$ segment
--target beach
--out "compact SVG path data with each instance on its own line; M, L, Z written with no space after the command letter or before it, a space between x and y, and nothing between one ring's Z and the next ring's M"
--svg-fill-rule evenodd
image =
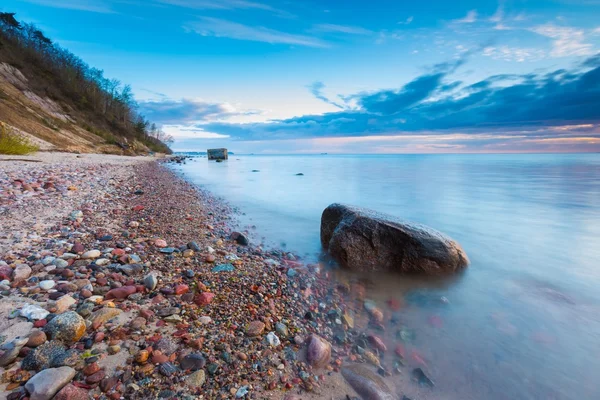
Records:
M49 371L60 392L55 398L203 398L340 399L357 395L339 372L342 364L362 364L377 377L384 377L396 399L417 394L423 389L410 381L412 366L402 366L403 349L387 349L377 334L392 311L362 304L367 294L364 284L343 279L332 279L332 273L317 263L307 264L293 254L245 243L247 232L235 232L235 212L225 203L181 179L161 161L154 158L41 153L37 156L0 161L1 261L0 337L3 346L2 397L17 399L24 395L23 386L28 382L27 390L52 391L34 378ZM317 340L317 360L306 358L307 347Z

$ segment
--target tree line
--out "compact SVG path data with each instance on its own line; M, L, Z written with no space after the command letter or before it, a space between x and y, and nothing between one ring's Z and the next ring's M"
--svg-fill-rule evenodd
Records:
M155 142L159 141L166 144L172 143L173 139L139 113L130 85L122 84L119 80L106 78L102 70L91 67L78 57L66 49L55 43L33 24L22 23L17 20L14 13L0 12L0 54L5 46L12 46L26 62L34 64L48 73L48 79L54 79L64 95L69 97L78 107L95 113L135 138L147 142Z

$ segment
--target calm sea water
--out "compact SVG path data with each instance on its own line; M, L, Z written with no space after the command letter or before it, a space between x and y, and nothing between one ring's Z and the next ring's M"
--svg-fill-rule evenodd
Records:
M215 163L201 157L179 168L188 179L222 197L246 214L241 216L242 226L255 226L256 235L267 244L281 245L310 259L320 252L319 229L321 212L330 203L341 202L370 208L433 227L460 241L472 261L467 272L454 278L431 280L382 275L367 277L374 300L384 302L389 296L404 297L407 304L401 313L402 321L415 335L406 346L419 352L437 385L433 392L419 393L420 398L478 399L600 399L600 171L600 154L578 155L497 155L305 156L232 156L228 162ZM391 345L397 341L391 328L385 337ZM447 305L437 301L442 295L450 301Z

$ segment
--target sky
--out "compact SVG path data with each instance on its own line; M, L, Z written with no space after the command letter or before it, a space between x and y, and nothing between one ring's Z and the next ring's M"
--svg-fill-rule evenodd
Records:
M225 147L237 153L470 153L523 152L600 152L600 0L467 0L456 2L445 0L402 1L392 0L218 0L2 0L0 11L17 13L17 19L38 25L49 37L110 77L131 85L141 112L175 138L174 151L202 151L212 147Z

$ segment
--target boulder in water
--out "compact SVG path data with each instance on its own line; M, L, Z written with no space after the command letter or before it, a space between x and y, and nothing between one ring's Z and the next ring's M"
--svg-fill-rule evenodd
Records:
M458 243L441 233L422 225L402 221L395 217L368 210L336 203L329 206L323 212L321 222L321 242L323 247L342 267L362 271L394 271L404 273L413 273L436 274L455 272L465 268L469 262L467 255Z

